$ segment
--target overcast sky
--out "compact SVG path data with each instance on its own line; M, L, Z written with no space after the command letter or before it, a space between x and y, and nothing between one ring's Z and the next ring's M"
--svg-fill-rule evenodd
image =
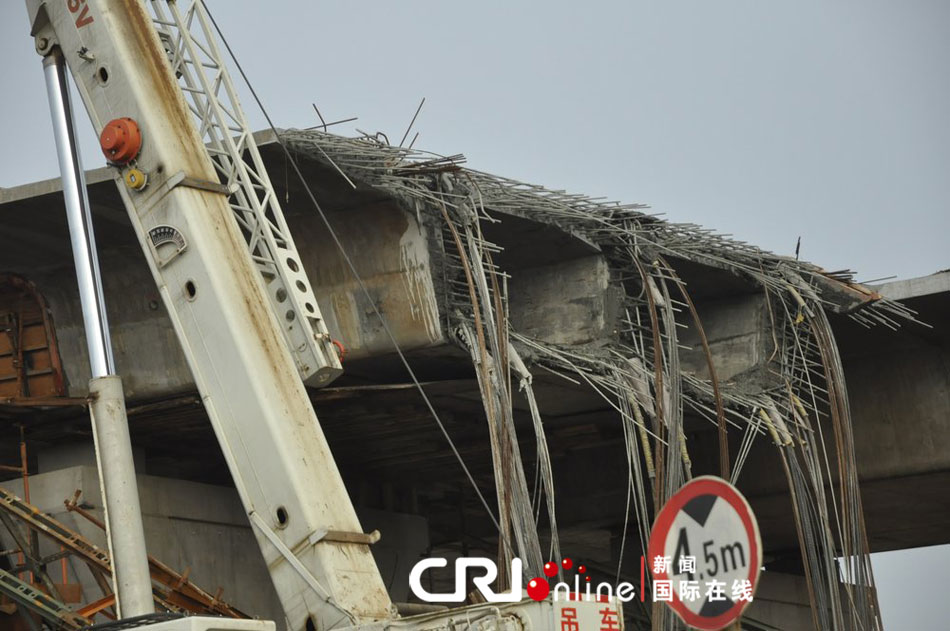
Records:
M428 100L415 128L421 132L416 146L441 153L464 153L473 167L552 187L650 205L672 220L703 224L780 253L791 254L800 235L802 257L831 269L852 268L865 280L892 275L914 277L949 268L950 188L950 3L943 0L786 1L566 2L308 1L288 0L208 2L279 127L307 127L317 122L310 103L317 103L327 120L358 116L357 127L399 140L422 96ZM5 0L0 11L4 95L0 101L0 187L58 175L39 58L33 51L22 1ZM937 628L941 599L904 609L916 622L895 615L906 590L883 596L895 628ZM87 128L83 146L87 168L103 161ZM910 567L896 563L878 578L888 581ZM263 118L245 101L253 125L263 128ZM950 554L943 552L943 572L950 566Z
M940 0L858 1L532 2L357 1L337 2L210 0L211 7L279 126L315 125L314 101L328 119L360 116L356 126L400 138L422 96L428 100L417 124L420 147L443 153L465 153L473 167L541 184L652 206L672 220L701 223L780 253L792 253L797 236L802 236L802 256L830 269L854 268L864 281L893 274L908 278L950 267L944 243L950 224L950 71L950 3ZM31 49L22 1L7 0L0 9L4 78L0 186L9 186L57 174L39 60ZM87 167L102 163L90 132L84 145ZM264 120L246 104L256 127Z

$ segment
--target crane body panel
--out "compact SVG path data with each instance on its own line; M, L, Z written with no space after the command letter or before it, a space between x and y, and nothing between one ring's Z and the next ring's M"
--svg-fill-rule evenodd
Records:
M112 0L28 2L38 51L42 54L60 48L97 133L112 119L132 118L141 130L142 146L133 163L116 167L116 184L176 332L292 629L304 630L309 620L318 629L385 619L391 615L391 604L368 544L314 538L314 533L333 531L362 534L361 527L318 422L298 368L267 293L266 279L257 267L229 202L234 190L221 180L194 122L153 21L143 3ZM148 186L135 190L125 178L130 167L148 175Z
M487 631L564 628L565 619L579 631L597 631L604 607L623 629L621 602L585 599L576 594L567 603L550 599L478 604L399 619L368 546L379 537L363 532L304 385L328 384L342 370L278 202L237 99L201 0L192 0L185 10L174 0L26 0L38 54L63 54L96 132L115 169L115 181L191 371L285 613L289 631L384 630L396 625L419 630L477 629ZM273 622L217 619L197 616L149 625L172 631L274 631Z

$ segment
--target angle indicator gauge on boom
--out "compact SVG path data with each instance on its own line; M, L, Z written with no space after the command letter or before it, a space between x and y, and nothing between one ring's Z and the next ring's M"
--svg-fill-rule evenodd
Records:
M149 241L159 267L163 267L180 254L187 248L187 243L184 237L179 230L172 226L168 225L160 225L152 228L148 231Z

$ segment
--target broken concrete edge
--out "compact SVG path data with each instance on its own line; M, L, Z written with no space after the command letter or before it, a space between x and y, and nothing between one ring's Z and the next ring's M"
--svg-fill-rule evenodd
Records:
M464 167L464 156L445 156L387 145L373 137L350 138L314 130L277 130L282 143L291 151L302 154L344 173L353 181L381 191L397 199L407 212L421 216L419 199L399 192L393 181L401 177L428 177L433 191L450 171L458 179L470 181L477 190L483 208L493 213L523 218L555 227L599 251L604 251L603 240L592 236L604 230L604 224L628 215L644 233L643 250L723 270L753 280L783 267L813 281L822 304L833 313L852 314L880 307L883 312L899 316L903 309L871 288L854 281L850 272L829 272L814 264L769 252L692 224L670 222L647 213L650 207L643 204L621 204L545 188ZM274 133L268 130L254 136L263 144L278 142Z
M696 230L697 234L705 234L736 252L743 251L791 266L813 278L822 289L821 298L833 313L850 313L883 301L899 301L919 294L907 293L917 290L901 288L912 286L919 287L924 286L916 279L889 283L876 287L865 286L837 273L831 273L813 264L769 252L701 229L697 226L669 222L641 211L636 220L660 228ZM472 175L491 178L513 187L526 187L518 195L533 194L539 202L550 193L562 194L562 191L548 191L542 187L522 183L462 167L463 156L442 156L378 145L381 157L391 154L399 157L400 162L391 164L394 170L401 168L410 171L415 168L421 158L444 160L455 165L453 168ZM50 178L7 188L0 188L0 206L25 199L62 191L61 178ZM286 141L283 146L288 147L303 133L369 145L364 137L353 139L313 130L279 129L263 129L253 133L255 142L260 146ZM596 250L602 249L586 232L584 228L597 229L597 225L579 226L563 226L525 208L509 207L492 211L542 222L559 228ZM622 204L592 199L582 195L570 195L572 199L588 208L649 210L649 206L641 204ZM670 252L670 256L737 273L736 266L704 256L691 256L685 252ZM87 183L91 185L115 179L115 171L112 167L104 166L85 171ZM312 155L313 158L332 167L337 166L321 155ZM940 287L950 287L950 281L928 281ZM348 174L353 180L362 179L357 171ZM406 204L406 211L411 211L412 204ZM419 168L419 174L428 172Z

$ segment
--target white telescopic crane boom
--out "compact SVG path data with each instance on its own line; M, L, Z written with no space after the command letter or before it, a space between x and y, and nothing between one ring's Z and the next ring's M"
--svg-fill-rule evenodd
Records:
M509 631L565 629L600 631L606 615L622 624L622 605L612 599L524 600L517 602L489 602L395 620L395 612L369 548L375 537L363 533L303 384L323 385L340 373L341 366L217 45L213 26L201 0L26 0L37 51L43 56L63 55L107 157L115 169L115 181L187 360L280 599L290 631L325 631L355 627L362 631L387 631L398 625L406 631ZM195 616L149 625L150 631L274 631L273 622Z
M153 1L150 10L141 0L27 0L37 51L44 56L61 50L107 156L115 167L117 185L198 387L235 484L246 509L292 631L321 630L390 618L390 600L334 461L301 378L315 384L329 382L342 369L237 98L201 2Z

